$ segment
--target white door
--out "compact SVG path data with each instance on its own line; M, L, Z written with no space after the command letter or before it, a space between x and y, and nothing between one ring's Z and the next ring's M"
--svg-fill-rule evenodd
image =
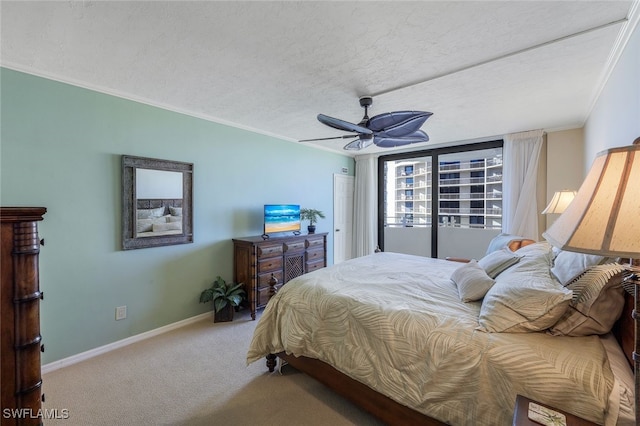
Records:
M352 237L353 215L354 183L354 176L334 174L334 181L334 265L352 257Z

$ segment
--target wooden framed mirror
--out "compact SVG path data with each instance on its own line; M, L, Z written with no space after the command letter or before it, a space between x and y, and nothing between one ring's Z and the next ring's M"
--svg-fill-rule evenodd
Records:
M123 250L146 248L189 243L193 242L192 194L193 176L193 164L189 163L123 155L122 160L122 246Z

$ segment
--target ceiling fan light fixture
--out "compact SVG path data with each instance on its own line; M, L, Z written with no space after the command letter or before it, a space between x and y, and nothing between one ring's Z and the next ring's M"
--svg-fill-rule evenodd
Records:
M360 150L366 148L370 146L374 143L374 139L373 135L359 135L359 138L351 142L344 146L344 150Z

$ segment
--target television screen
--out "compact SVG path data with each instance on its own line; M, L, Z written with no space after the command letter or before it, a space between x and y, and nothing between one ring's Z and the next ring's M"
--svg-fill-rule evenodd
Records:
M300 231L301 226L300 209L300 205L288 204L280 204L276 205L264 205L264 233L266 234L291 231Z

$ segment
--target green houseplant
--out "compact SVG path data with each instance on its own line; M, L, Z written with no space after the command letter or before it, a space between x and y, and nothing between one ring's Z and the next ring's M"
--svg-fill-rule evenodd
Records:
M314 209L304 208L300 210L301 218L303 220L308 220L309 224L307 228L309 234L315 233L315 224L318 220L318 218L326 218L322 211Z
M227 284L225 280L218 276L210 288L203 290L200 296L200 303L204 303L213 302L214 308L214 322L227 322L233 320L234 308L240 305L244 297L245 292L242 287L242 283L237 284L231 283Z

